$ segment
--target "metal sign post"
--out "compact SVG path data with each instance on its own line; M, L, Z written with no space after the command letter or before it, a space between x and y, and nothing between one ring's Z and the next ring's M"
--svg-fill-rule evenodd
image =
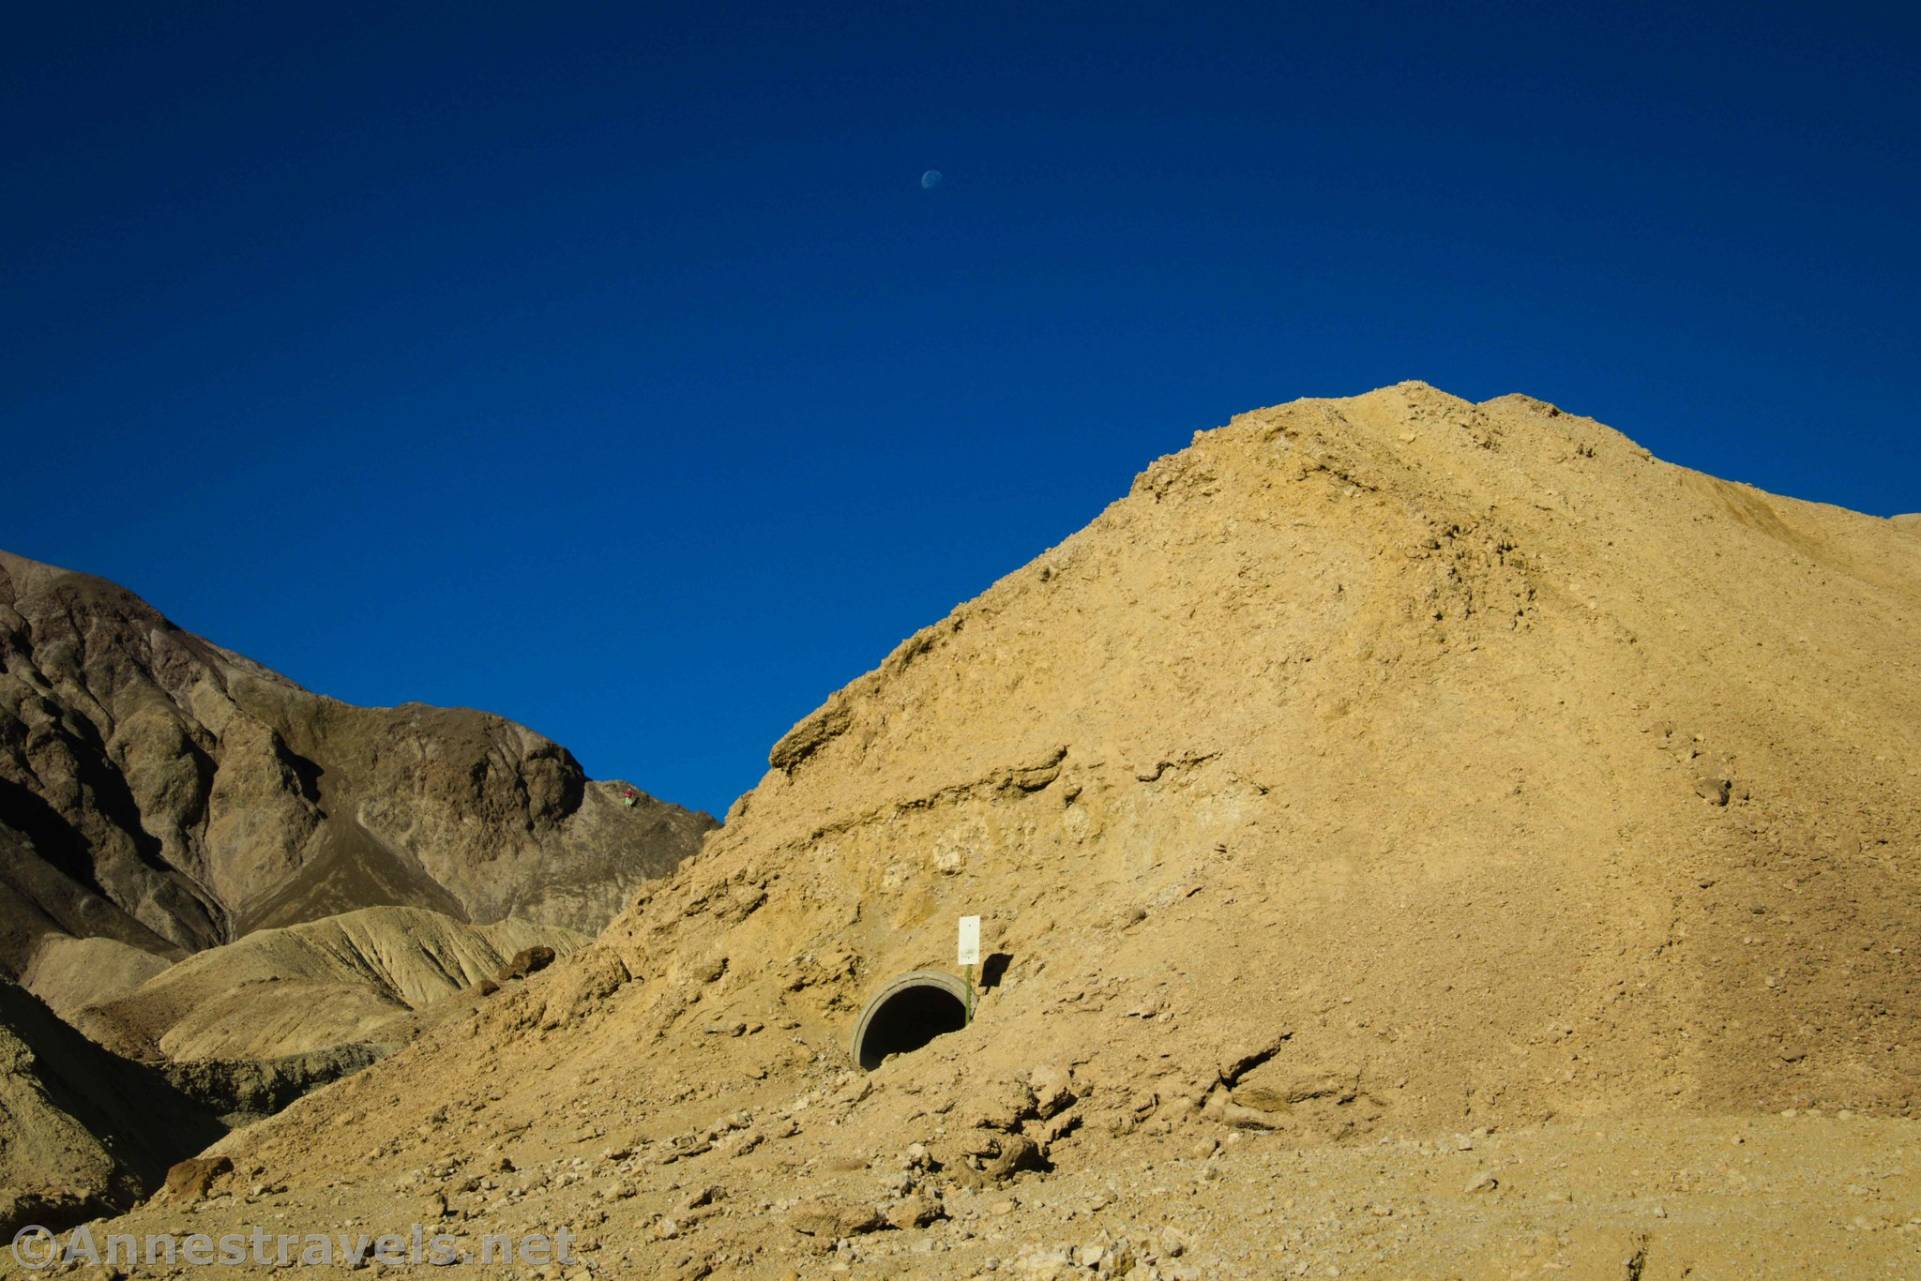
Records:
M957 949L957 960L963 971L967 991L966 1010L967 1021L971 1023L975 1005L973 971L980 962L980 928L981 918L977 915L959 917Z

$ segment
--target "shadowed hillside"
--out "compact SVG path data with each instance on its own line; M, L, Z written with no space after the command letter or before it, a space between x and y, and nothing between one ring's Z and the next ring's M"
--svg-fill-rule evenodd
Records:
M0 1234L9 1237L25 1223L57 1226L126 1207L157 1186L169 1167L222 1135L226 1127L150 1067L125 1061L97 1046L60 1021L41 1002L17 986L0 979L0 1140Z

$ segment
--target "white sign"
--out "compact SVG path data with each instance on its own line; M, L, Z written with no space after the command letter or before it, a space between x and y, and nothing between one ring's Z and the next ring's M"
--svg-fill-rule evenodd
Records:
M958 942L958 964L964 967L980 964L980 932L981 918L977 915L959 917Z

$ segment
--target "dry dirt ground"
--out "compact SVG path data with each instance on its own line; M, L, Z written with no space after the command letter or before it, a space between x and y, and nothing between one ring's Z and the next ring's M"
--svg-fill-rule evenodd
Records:
M1915 1149L1921 1073L1921 528L1761 492L1661 462L1616 431L1525 396L1472 404L1415 382L1345 400L1306 400L1246 414L1154 464L1093 524L902 644L773 746L768 774L672 878L647 886L590 947L440 1024L399 1054L220 1144L235 1166L202 1207L159 1200L124 1223L402 1228L427 1212L467 1230L579 1229L582 1262L555 1276L1049 1275L1491 1277L1921 1277ZM1006 968L968 1028L860 1074L848 1038L868 996L905 970L952 964L956 917L971 912Z
M1565 1124L1298 1148L1271 1134L1193 1129L1178 1150L1150 1157L1122 1150L1053 1174L1025 1173L1002 1185L979 1186L922 1168L907 1148L877 1152L871 1165L849 1170L812 1124L738 1154L722 1149L661 1165L675 1138L591 1124L533 1141L511 1139L465 1160L438 1160L371 1181L344 1169L288 1187L276 1171L243 1166L220 1196L193 1206L156 1204L110 1224L116 1233L307 1234L454 1233L472 1251L483 1233L577 1232L570 1265L413 1269L417 1274L509 1277L676 1277L1057 1278L1129 1275L1139 1278L1643 1278L1912 1278L1921 1274L1921 1138L1912 1122L1810 1113L1782 1116ZM794 1230L807 1202L824 1200L836 1213L869 1208L898 1222L833 1243ZM941 1217L917 1227L900 1207L937 1206ZM348 1275L351 1268L302 1268L292 1275ZM192 1275L162 1266L135 1275Z

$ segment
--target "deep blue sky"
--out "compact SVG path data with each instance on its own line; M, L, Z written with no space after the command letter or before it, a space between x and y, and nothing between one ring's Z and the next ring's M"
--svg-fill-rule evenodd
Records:
M11 6L0 53L0 547L122 581L184 624L331 695L378 705L412 699L497 709L568 743L591 770L718 813L758 778L775 737L915 629L1088 521L1151 459L1246 407L1421 378L1475 399L1520 389L1615 424L1667 458L1787 493L1882 513L1921 508L1915 438L1921 173L1912 59L1921 31L1894 6L1246 5L1244 11L1115 5L795 7L327 4Z

